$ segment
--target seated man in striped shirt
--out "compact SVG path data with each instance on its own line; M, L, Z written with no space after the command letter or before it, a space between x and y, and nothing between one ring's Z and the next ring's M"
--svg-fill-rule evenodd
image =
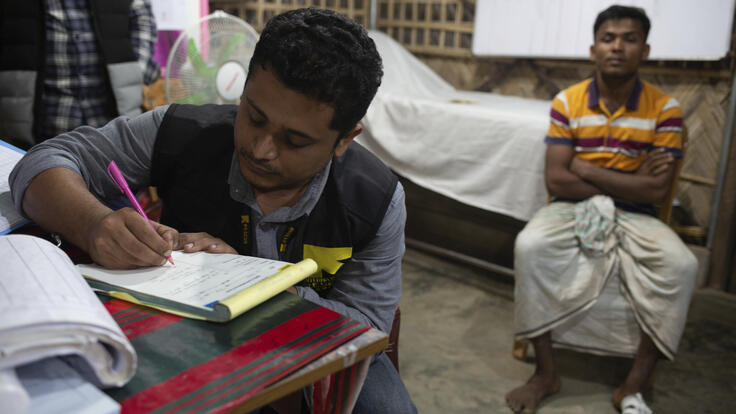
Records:
M514 412L533 413L543 398L558 391L561 385L552 352L550 331L573 318L581 316L594 305L609 277L620 277L623 294L633 309L641 334L632 369L622 385L613 392L612 401L618 410L631 401L644 413L648 410L640 394L659 357L673 358L684 326L697 268L696 258L671 229L655 217L654 206L663 201L674 178L675 159L682 156L682 114L678 101L638 78L638 68L650 51L646 40L651 23L642 9L613 6L599 14L594 26L594 42L589 51L596 68L594 76L559 93L553 101L547 143L545 178L552 201L534 216L517 238L515 252L515 330L517 339L531 340L535 350L536 370L528 382L507 394L507 403Z

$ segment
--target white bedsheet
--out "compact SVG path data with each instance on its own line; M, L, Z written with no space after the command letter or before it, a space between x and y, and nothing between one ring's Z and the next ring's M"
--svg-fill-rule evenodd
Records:
M371 34L383 59L385 74L380 88L363 121L364 129L358 140L399 174L428 189L466 204L526 221L545 203L546 193L543 177L545 145L543 141L548 127L550 101L505 96L496 94L456 90L400 45L384 33L372 30Z

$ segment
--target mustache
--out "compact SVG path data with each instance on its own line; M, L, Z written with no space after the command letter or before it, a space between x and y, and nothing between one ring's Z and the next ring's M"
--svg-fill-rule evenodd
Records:
M277 174L279 172L274 168L267 162L259 161L251 154L246 150L241 148L238 152L244 158L249 162L258 168L266 171L269 173Z

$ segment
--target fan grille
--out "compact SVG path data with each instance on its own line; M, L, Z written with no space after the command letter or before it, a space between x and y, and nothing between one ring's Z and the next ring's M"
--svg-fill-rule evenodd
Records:
M240 92L235 94L238 98L233 98L232 93L224 93L222 86L241 89L258 36L254 29L241 19L218 10L182 32L175 42L168 57L165 81L166 96L169 103L185 103L196 104L215 103L219 104L230 103L238 103ZM235 62L240 65L225 65L230 69L235 66L240 66L243 70L236 74L229 71L225 77L221 72L220 78L228 77L218 86L218 73L224 64L230 62Z

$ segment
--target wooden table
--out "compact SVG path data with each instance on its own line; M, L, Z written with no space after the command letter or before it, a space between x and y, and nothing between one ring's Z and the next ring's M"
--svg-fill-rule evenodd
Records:
M228 323L219 323L191 320L118 300L101 297L106 307L131 341L138 355L138 366L135 377L123 388L106 390L108 394L122 404L122 413L248 412L305 387L314 412L350 412L367 372L370 356L385 348L389 339L385 334L289 293L283 293Z
M123 413L174 413L185 412L218 413L231 412L246 413L308 386L308 398L315 414L351 412L367 371L371 356L385 349L388 343L388 335L289 293L282 293L228 323L217 323L189 319L100 295L101 300L133 345L138 355L138 367L132 380L122 388L105 390L109 395L121 404ZM89 262L88 255L66 242L62 247L75 264ZM12 233L49 237L42 229L34 225L20 228Z

